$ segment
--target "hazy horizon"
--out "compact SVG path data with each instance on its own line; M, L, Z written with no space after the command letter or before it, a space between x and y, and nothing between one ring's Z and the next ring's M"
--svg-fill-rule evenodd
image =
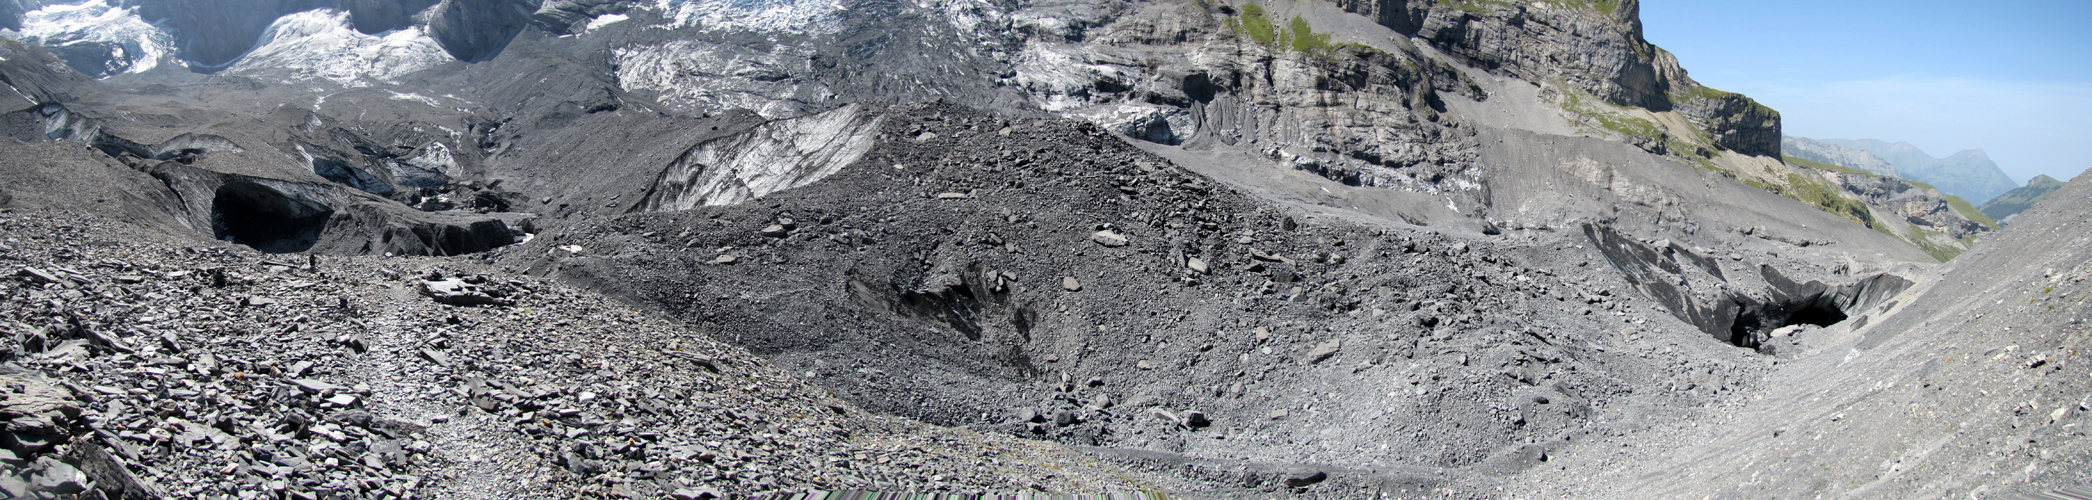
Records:
M2092 21L2092 3L2056 1L2000 2L1973 9L1965 2L1859 2L1825 3L1776 0L1761 3L1652 1L1641 4L1647 40L1673 52L1694 79L1705 85L1746 94L1782 113L1784 134L1820 139L1870 139L1911 143L1932 156L1944 157L1970 149L1983 149L2017 185L2043 173L2065 181L2092 167L2092 64L2083 64L2092 53L2092 32L2081 28Z

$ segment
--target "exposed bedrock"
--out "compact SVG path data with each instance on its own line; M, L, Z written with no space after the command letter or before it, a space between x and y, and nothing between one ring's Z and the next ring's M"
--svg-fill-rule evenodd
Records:
M1559 82L1612 104L1640 107L1656 112L1677 110L1709 134L1717 146L1748 155L1779 156L1780 120L1778 113L1744 96L1705 88L1690 79L1672 54L1644 40L1637 1L1627 0L1608 6L1604 3L1435 2L1420 0L1336 0L1338 7L1366 16L1398 32L1418 38L1480 69L1536 83Z
M318 0L139 0L139 15L142 19L161 20L172 28L179 55L198 69L215 69L227 66L251 50L271 23L283 14L325 6Z
M367 34L373 34L406 27L411 25L415 14L436 3L432 0L342 0L340 5L349 12L352 25L357 31Z
M514 37L528 25L539 4L538 0L445 0L439 4L430 20L430 34L443 49L458 60L470 62L484 61L500 53Z
M1286 165L1353 186L1389 187L1446 195L1469 207L1476 198L1474 178L1475 145L1472 128L1440 116L1445 109L1441 93L1456 93L1478 101L1489 97L1458 69L1425 56L1404 42L1393 52L1355 45L1336 47L1326 54L1310 55L1235 43L1214 18L1202 13L1174 16L1153 10L1198 8L1187 4L1154 7L1130 15L1093 35L1102 43L1124 43L1127 48L1032 41L1013 61L1012 78L1041 108L1066 116L1077 117L1136 139L1196 149L1231 147L1254 152Z
M1582 227L1587 237L1636 289L1663 305L1672 315L1723 341L1745 348L1758 348L1780 328L1791 325L1829 326L1843 321L1898 294L1912 285L1911 281L1892 274L1874 274L1844 285L1831 285L1815 280L1796 282L1769 265L1760 265L1753 273L1723 273L1721 259L1703 255L1672 241L1650 246L1605 226L1586 224Z
M1877 217L1893 216L1909 223L1942 232L1953 238L1967 238L1990 232L1991 228L1970 219L1954 210L1944 194L1935 188L1923 187L1903 179L1824 171L1823 176L1835 183L1848 194L1856 196L1873 208Z
M608 14L620 14L630 9L635 2L631 0L555 0L533 14L532 23L549 32L564 34L573 33L583 28L596 17Z

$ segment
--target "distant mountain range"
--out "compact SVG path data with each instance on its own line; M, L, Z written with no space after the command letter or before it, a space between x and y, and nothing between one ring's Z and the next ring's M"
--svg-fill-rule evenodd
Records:
M1979 208L1984 214L2003 224L2008 218L2021 212L2040 202L2050 194L2065 185L2064 182L2045 175L2039 175L2028 182L2026 186L2011 190L1983 204Z
M1867 153L1893 166L1897 177L1928 183L1947 193L1981 204L2017 187L2018 183L2012 180L1980 149L1965 150L1943 158L1935 158L1907 142L1889 142L1873 139L1825 139L1815 140L1793 136L1794 142L1783 141L1783 149L1789 155L1866 170L1873 170L1839 161L1824 160L1809 155L1823 155L1823 152L1788 146L1813 144L1836 146Z
M1783 154L1816 162L1842 166L1888 177L1902 178L1903 176L1894 165L1868 152L1852 148L1827 143L1799 136L1784 136L1782 140Z

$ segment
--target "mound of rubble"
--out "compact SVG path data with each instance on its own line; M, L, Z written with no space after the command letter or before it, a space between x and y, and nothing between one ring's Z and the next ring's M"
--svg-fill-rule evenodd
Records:
M724 497L809 488L902 491L1133 491L1144 477L1050 444L937 427L870 413L798 380L754 355L592 294L540 279L487 272L464 260L282 257L224 244L186 242L94 218L58 213L0 212L1 303L0 370L0 491L18 497L98 494L105 498L373 498L561 496Z

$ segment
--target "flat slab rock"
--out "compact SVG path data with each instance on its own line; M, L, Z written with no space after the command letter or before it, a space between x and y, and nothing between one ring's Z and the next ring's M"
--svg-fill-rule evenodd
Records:
M467 283L462 278L431 281L424 280L421 284L421 292L439 303L461 306L492 305L508 305L508 301L494 297L484 292L479 286Z

